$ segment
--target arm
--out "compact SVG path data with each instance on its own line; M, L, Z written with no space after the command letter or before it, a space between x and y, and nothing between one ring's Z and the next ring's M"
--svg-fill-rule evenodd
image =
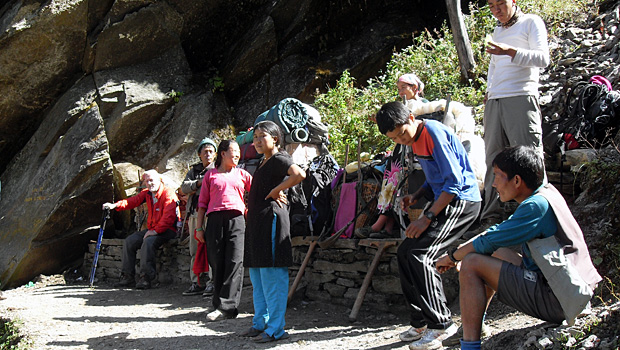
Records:
M202 176L196 173L196 172L193 166L187 173L181 185L181 189L183 193L187 195L192 194L198 190L201 186L202 182Z
M485 51L493 55L506 55L511 57L511 61L515 64L524 67L533 67L544 68L550 63L549 50L547 40L547 32L543 21L537 16L529 21L527 29L528 43L528 47L516 47L503 43L489 42ZM490 73L491 66L488 71Z
M282 191L283 191L302 182L305 179L306 175L305 171L298 166L294 164L289 167L287 174L289 176L281 183L270 191L270 192L265 199L272 198L277 202L280 207L284 204L286 204L286 196L283 195Z
M144 203L149 192L148 190L144 189L136 195L127 199L121 200L113 204L109 203L104 203L104 210L106 205L111 209L115 209L116 211L129 210L134 208Z
M458 262L455 262L446 254L440 257L436 263L436 267L439 273L443 273L456 266ZM475 250L471 241L461 246L453 253L453 257L458 261L464 260L465 256L471 253L475 253Z
M529 48L516 48L516 52L511 61L519 66L544 68L549 64L550 60L549 49L547 39L547 33L544 22L538 16L532 20L528 29L528 40Z
M424 216L409 224L405 232L405 233L408 238L419 238L422 233L426 230L431 223L431 220L425 216ZM436 215L442 212L445 208L453 199L456 195L445 192L442 192L437 200L433 204L429 210ZM418 190L416 193L420 191Z
M197 213L197 223L195 231L196 237L197 240L202 243L205 243L204 232L204 217L206 212L206 208L200 207L199 206Z

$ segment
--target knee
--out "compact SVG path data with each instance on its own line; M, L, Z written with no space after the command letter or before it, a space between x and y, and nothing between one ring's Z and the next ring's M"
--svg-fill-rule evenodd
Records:
M484 264L484 256L476 253L472 253L465 256L461 262L460 270L459 275L459 279L472 275L472 274L477 275L477 273Z

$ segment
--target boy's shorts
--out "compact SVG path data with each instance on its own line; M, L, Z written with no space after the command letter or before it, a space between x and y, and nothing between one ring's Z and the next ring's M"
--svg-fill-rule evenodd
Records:
M552 323L561 324L565 317L561 306L542 273L528 270L521 266L516 266L508 262L503 262L499 278L497 294L498 299L503 303L513 307L518 310L529 315Z

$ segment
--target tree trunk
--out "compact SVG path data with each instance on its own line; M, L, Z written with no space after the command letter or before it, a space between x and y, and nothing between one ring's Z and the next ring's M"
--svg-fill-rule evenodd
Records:
M475 63L470 43L463 18L460 8L460 0L446 0L450 23L458 55L461 74L461 78L465 81L469 80L473 75L473 68L475 67Z

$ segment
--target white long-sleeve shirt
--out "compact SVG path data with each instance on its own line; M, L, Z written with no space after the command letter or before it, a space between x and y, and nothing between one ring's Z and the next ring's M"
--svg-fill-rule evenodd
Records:
M496 27L493 36L493 41L513 46L517 51L514 59L507 55L491 55L488 73L487 93L489 99L526 95L538 96L539 69L547 66L550 61L545 24L539 16L531 14L523 14L514 25L508 28Z

